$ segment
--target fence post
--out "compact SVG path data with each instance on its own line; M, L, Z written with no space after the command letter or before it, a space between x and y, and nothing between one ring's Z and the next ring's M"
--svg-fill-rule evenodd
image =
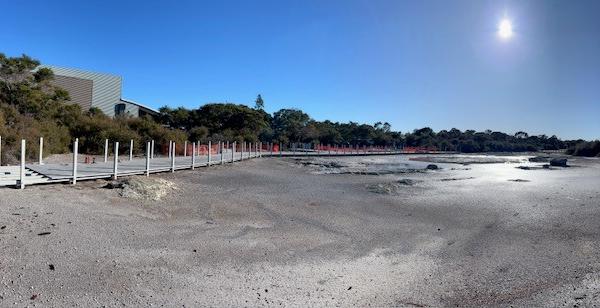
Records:
M77 181L77 177L78 157L78 138L76 138L73 145L73 168L72 175L73 177L72 184L75 185Z
M220 141L219 144L221 157L220 158L220 164L223 165L224 163L224 151L223 153L224 147L224 142Z
M184 143L184 157L187 157L187 145L188 143L187 139Z
M129 156L129 160L131 161L133 157L133 150L134 142L132 138L130 141Z
M212 146L212 142L210 141L208 141L208 153L207 166L209 167L211 162L211 158Z
M105 139L104 157L104 161L106 164L108 157L108 139Z
M119 142L115 142L114 149L114 154L113 173L113 179L116 180L118 176L118 162L119 146Z
M195 167L195 151L196 143L192 143L192 151L191 155L192 159L191 168L193 171Z
M152 154L152 145L151 145L153 141L151 142L147 142L146 151L146 176L148 177L150 173L150 161Z
M169 140L168 156L168 158L171 158L172 154L172 147L173 141Z
M1 165L2 156L2 150L1 152L2 148L2 136L0 136L0 167L2 164Z
M26 150L26 140L22 138L21 143L21 156L20 173L19 188L24 190L25 186L24 182L25 176L25 160L26 154L25 156Z
M171 151L171 156L170 154L171 162L171 172L173 173L175 170L175 149L176 145L175 142L172 142Z
M40 137L39 142L39 165L43 165L43 137Z
M236 144L234 141L232 144L232 154L231 158L232 159L231 161L233 165L235 156L234 152L235 153Z
M155 144L154 140L151 140L151 144L150 147L151 145L150 154L150 158L153 159L154 157L155 148Z

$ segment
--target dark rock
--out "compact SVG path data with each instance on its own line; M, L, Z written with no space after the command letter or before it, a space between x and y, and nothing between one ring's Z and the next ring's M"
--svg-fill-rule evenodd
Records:
M553 166L564 167L568 167L567 163L567 159L565 158L554 158L550 160L550 165Z
M42 236L51 234L51 232L42 232L37 234L38 236Z
M528 158L529 162L548 162L550 159L550 157L544 156L534 156L536 157Z
M112 189L124 188L123 187L123 183L120 181L111 181L107 183L106 184L103 188Z
M426 169L431 170L436 170L440 168L436 165L434 164L430 164L428 165L427 165Z
M55 270L55 266L53 264L49 264L49 268L52 272L53 271Z

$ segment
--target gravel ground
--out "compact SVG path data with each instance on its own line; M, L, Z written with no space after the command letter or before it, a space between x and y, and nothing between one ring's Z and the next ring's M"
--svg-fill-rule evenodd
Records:
M153 176L173 182L179 188L159 201L122 198L118 189L104 189L105 181L83 182L76 186L54 185L28 187L23 191L0 188L0 306L183 306L444 306L514 305L519 306L591 306L600 304L600 161L596 159L576 159L570 168L521 170L514 164L442 165L438 171L376 175L352 174L323 174L295 160L263 158L236 164ZM374 193L368 189L374 185L408 182L412 185L394 185L393 193Z

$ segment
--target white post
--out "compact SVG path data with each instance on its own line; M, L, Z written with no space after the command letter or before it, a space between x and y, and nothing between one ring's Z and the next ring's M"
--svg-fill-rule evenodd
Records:
M148 177L150 173L150 161L152 154L152 145L153 141L151 142L147 142L146 153L146 176Z
M208 141L208 162L207 166L210 166L211 160L211 155L212 145L211 141Z
M2 138L0 135L0 165L1 167L2 154L1 150L2 146Z
M171 172L173 173L175 170L175 142L172 142L171 152L172 150L171 157Z
M78 138L76 138L73 145L73 170L72 177L73 175L72 184L75 185L77 181L77 177L78 157Z
M221 154L220 157L220 164L223 165L224 163L224 151L223 153L224 147L224 142L220 141L219 143L220 153Z
M232 144L232 150L231 161L233 165L235 156L235 150L236 144L234 141Z
M188 143L187 139L184 143L184 157L187 157L187 143Z
M21 156L20 175L19 188L23 190L25 186L24 182L25 176L25 163L26 143L25 139L22 139L21 142Z
M43 137L40 137L39 142L39 165L42 165L43 163Z
M173 150L172 152L172 149L173 141L170 140L169 142L168 157L171 158Z
M118 164L119 146L119 142L115 142L114 147L114 154L113 173L113 179L115 180L117 179L118 171Z
M154 140L151 140L150 158L153 159L154 159L154 155L155 149L154 151L155 147L155 143Z
M130 140L129 155L129 160L130 162L133 158L133 149L134 143L133 139Z
M191 157L192 157L191 169L194 170L195 166L195 150L196 144L194 143L192 143L192 153Z
M104 161L106 164L108 157L108 139L105 139L104 157Z

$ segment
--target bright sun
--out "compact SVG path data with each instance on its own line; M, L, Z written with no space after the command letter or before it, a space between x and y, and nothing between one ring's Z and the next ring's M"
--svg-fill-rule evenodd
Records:
M513 34L512 24L511 21L505 18L506 19L501 20L501 21L498 27L498 34L501 38L505 39L509 39Z

